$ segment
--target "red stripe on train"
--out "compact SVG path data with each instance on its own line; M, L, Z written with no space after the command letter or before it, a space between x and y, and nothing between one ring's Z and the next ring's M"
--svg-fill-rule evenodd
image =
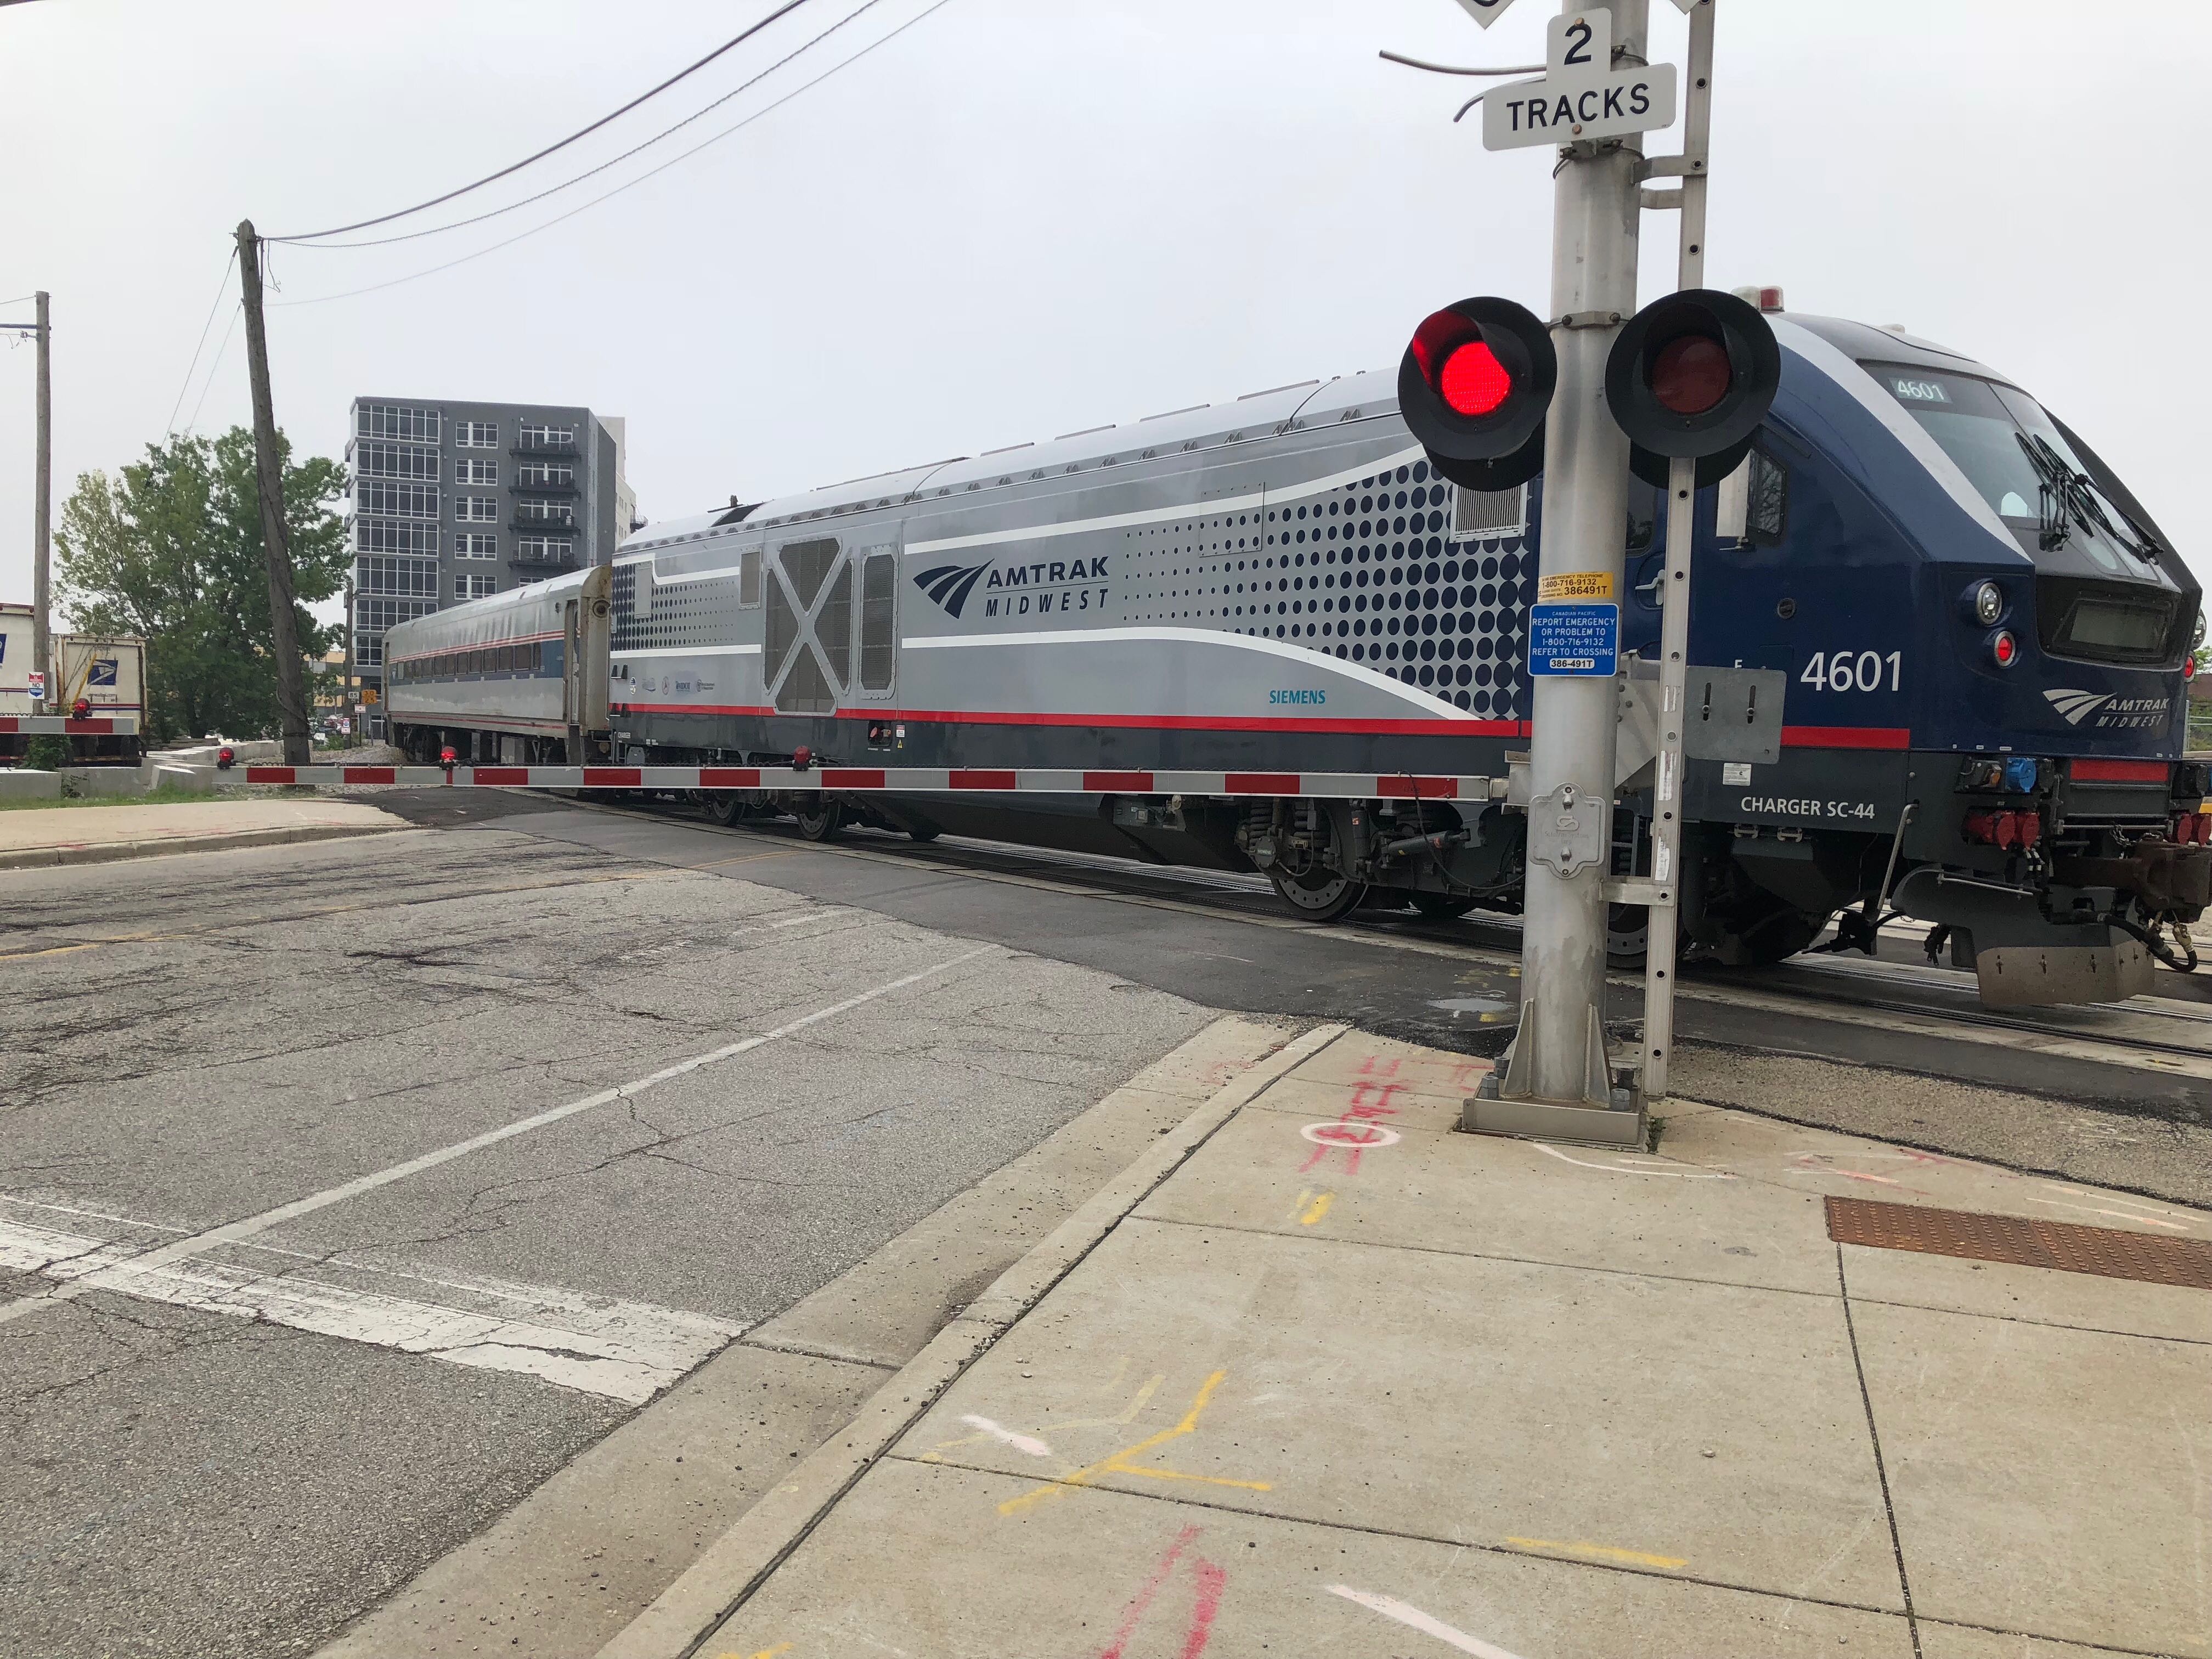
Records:
M1863 750L1905 750L1911 747L1911 733L1908 728L1795 726L1784 726L1780 738L1784 746Z
M2168 763L2147 761L2077 757L2069 762L2069 777L2076 782L2117 782L2165 784L2171 776Z

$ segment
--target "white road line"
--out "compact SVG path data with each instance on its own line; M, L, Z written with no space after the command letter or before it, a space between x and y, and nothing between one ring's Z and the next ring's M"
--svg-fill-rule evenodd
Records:
M743 1324L647 1304L494 1281L402 1274L456 1292L449 1304L401 1297L327 1279L280 1273L205 1258L150 1270L134 1265L131 1246L0 1218L0 1267L63 1275L84 1287L243 1318L259 1318L291 1328L417 1353L461 1365L531 1375L556 1384L641 1405L744 1332Z
M155 1272L226 1244L244 1241L288 1222L596 1108L635 1097L659 1085L750 1051L999 949L988 945L877 987L771 1030L680 1061L642 1078L607 1089L276 1207L195 1234L101 1267L143 1273ZM0 1305L0 1325L79 1295L91 1287L82 1277L70 1277L45 1291ZM57 1264L48 1275L62 1279L66 1264Z

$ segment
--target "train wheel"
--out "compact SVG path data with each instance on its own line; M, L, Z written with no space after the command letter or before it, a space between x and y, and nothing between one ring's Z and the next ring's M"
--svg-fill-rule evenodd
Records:
M913 842L923 844L935 842L943 831L935 824L908 825L907 831Z
M1820 935L1829 921L1829 913L1805 913L1775 898L1762 913L1741 919L1731 918L1729 929L1723 934L1715 952L1722 963L1733 966L1765 966L1778 963L1807 949Z
M812 842L826 842L837 837L844 821L844 811L841 802L817 798L811 805L795 809L793 815L802 837Z
M1436 921L1456 920L1464 916L1476 908L1476 901L1471 896L1453 896L1439 894L1416 892L1411 896L1413 906L1424 919Z
M1294 876L1271 868L1267 874L1278 894L1295 914L1310 921L1334 922L1356 908L1366 895L1367 884L1322 868Z
M1649 931L1648 915L1645 907L1617 904L1607 907L1607 963L1613 971L1640 971L1647 963Z
M708 815L714 823L725 827L733 826L746 816L744 798L738 792L711 792L708 798Z

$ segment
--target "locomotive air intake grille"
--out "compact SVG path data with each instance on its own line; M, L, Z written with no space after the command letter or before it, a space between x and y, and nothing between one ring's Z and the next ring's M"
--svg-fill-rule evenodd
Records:
M2161 1237L2078 1224L1831 1196L1826 1200L1829 1237L1838 1243L2038 1267L2212 1291L2212 1241Z

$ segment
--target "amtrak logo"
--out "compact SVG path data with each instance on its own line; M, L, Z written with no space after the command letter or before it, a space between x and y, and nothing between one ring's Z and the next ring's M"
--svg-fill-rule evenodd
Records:
M2088 726L2099 730L2153 730L2164 724L2172 715L2172 705L2168 698L2152 696L2126 697L2069 689L2045 690L2045 700L2074 726Z
M914 578L917 585L952 617L958 618L970 593L991 567L989 562L972 567L939 566L921 572Z
M2047 690L2044 694L2047 701L2072 725L2078 726L2089 715L2112 699L2109 694L2100 694L2076 690Z

